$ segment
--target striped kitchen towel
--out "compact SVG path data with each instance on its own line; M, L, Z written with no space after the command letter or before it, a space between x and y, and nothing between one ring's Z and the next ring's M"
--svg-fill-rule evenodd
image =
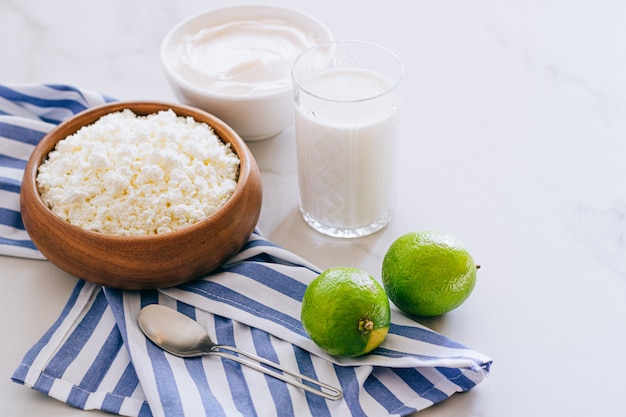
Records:
M469 390L486 378L492 362L490 358L431 330L393 310L389 334L381 346L368 355L357 358L337 358L325 354L306 335L299 320L301 300L307 285L321 272L307 261L267 240L255 231L241 251L211 275L174 288L144 291L123 291L104 288L79 280L59 318L28 352L13 374L13 380L80 409L98 409L126 416L347 416L406 415L444 400L455 393ZM326 400L224 358L213 356L183 359L167 354L143 336L137 324L137 314L143 306L156 303L170 306L198 321L218 343L235 346L342 389L345 397L338 401ZM41 108L54 102L54 90L60 96L73 92L74 97L56 100L59 111L72 103L73 109L107 101L104 96L62 86L0 87L0 112L15 119L0 119L0 172L4 181L7 172L12 172L14 193L19 192L19 161L28 155L11 153L7 144L28 142L28 134L15 134L22 129L38 132L35 137L46 130L40 123L48 123L48 128L61 120ZM7 230L20 230L19 211L13 206L14 215L3 217L1 254L40 258L26 236L5 235ZM21 122L20 118L31 120L32 124ZM29 250L16 252L11 247ZM19 126L18 131L6 126Z
M35 146L48 131L67 118L88 108L108 102L113 100L97 93L64 85L0 85L0 254L29 258L43 259L43 257L30 240L23 226L19 212L19 191L25 165Z

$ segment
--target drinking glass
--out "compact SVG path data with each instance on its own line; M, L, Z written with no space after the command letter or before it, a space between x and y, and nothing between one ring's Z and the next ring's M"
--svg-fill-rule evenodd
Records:
M393 217L396 201L398 130L398 112L404 68L398 57L388 49L372 43L357 41L323 42L306 51L295 60L292 71L294 89L295 119L300 211L305 221L319 232L336 237L358 237L368 235L385 227Z

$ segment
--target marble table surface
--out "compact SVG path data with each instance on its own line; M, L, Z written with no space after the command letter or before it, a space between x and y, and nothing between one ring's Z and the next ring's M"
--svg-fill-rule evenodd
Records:
M389 244L404 232L426 229L443 230L463 240L481 266L476 290L463 306L444 316L423 321L426 325L495 359L490 378L468 393L457 395L418 414L425 417L455 416L508 417L547 416L623 416L626 337L626 49L626 3L608 0L469 0L416 1L328 0L268 0L264 3L301 9L324 21L339 39L357 39L377 42L395 51L405 63L406 74L401 127L400 192L396 217L385 230L368 237L346 241L324 237L307 226L298 214L294 131L291 127L272 139L249 144L262 170L265 194L259 227L268 238L323 268L338 265L359 266L379 278L382 258ZM80 1L0 0L0 83L65 83L96 90L120 99L175 100L159 65L158 47L167 30L185 17L205 9L248 1L136 0ZM3 338L0 359L0 416L104 416L109 414L81 411L11 382L9 377L28 348L42 335L60 312L76 280L47 262L0 257L0 332Z

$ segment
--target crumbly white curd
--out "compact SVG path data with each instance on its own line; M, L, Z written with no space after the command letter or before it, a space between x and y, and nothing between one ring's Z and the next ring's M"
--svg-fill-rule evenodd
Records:
M269 93L281 90L291 85L290 74L291 65L300 53L319 42L315 34L306 32L284 20L276 18L253 20L237 20L182 35L170 56L175 71L196 87L227 95L253 95Z
M109 114L60 141L38 169L37 186L43 200L56 215L70 223L90 231L123 236L139 236L165 233L199 222L218 210L233 193L237 183L240 161L229 145L222 142L209 125L196 122L193 118L178 116L170 110L139 117L129 109Z

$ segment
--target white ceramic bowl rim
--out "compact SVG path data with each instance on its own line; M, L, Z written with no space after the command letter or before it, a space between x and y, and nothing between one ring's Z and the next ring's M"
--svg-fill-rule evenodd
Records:
M302 11L284 7L257 5L239 5L208 10L195 14L183 20L173 27L166 35L161 44L160 53L162 65L168 76L186 89L200 95L208 96L225 100L240 101L260 100L270 97L280 96L291 92L291 85L275 91L250 95L232 95L214 92L207 89L203 89L190 82L171 67L168 58L168 52L186 27L193 25L214 15L220 21L232 20L231 16L240 12L242 18L265 16L280 16L300 26L299 22L306 22L320 38L321 43L334 40L332 33L320 20Z

